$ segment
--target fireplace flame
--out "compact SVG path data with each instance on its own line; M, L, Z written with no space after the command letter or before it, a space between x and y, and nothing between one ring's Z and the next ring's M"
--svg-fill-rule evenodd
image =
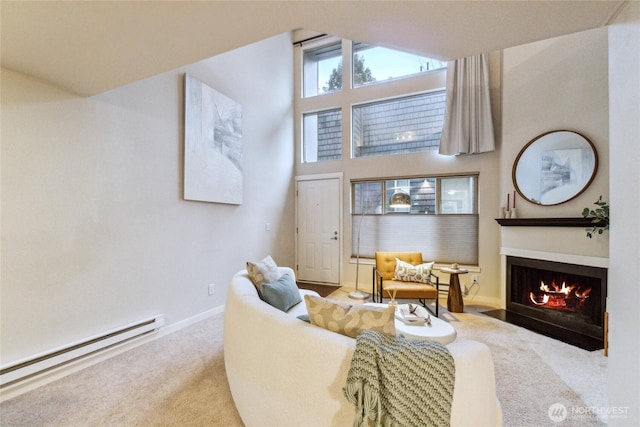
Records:
M591 291L591 287L586 289L582 291L576 291L575 294L578 298L585 299L589 297Z
M541 306L547 306L551 308L561 309L565 309L569 307L575 306L576 303L571 301L581 300L583 301L588 298L592 288L587 288L583 289L577 285L572 285L568 286L564 280L560 287L553 281L548 285L541 280L540 283L539 291L533 291L529 292L529 299L534 305Z
M536 294L530 291L529 296L529 297L532 303L536 305L544 305L548 303L549 299L549 295L545 294Z
M575 287L568 287L566 286L566 282L563 282L561 287L560 288L553 282L551 283L551 287L547 286L543 281L541 281L540 290L544 292L553 293L561 293L567 295L569 295L571 292Z
M540 290L547 292L551 291L550 290L546 284L542 281L541 280Z

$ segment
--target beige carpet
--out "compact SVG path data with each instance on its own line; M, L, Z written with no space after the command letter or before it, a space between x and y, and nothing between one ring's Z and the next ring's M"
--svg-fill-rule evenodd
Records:
M30 392L0 404L0 426L7 426L228 426L243 426L242 422L233 404L225 373L222 346L223 315L219 314L210 318Z
M18 397L0 404L0 426L243 426L233 405L224 370L222 340L222 313L208 319ZM491 348L496 369L497 392L503 408L505 426L597 426L606 424L588 411L592 408L606 408L606 359L601 351L589 352L477 313L487 307L467 305L464 313L454 314L444 311L440 316L454 325L458 332L458 339L475 339L486 343ZM548 414L549 406L560 403L569 411L566 420L559 424L553 423ZM337 299L348 299L348 290L340 290L331 295Z

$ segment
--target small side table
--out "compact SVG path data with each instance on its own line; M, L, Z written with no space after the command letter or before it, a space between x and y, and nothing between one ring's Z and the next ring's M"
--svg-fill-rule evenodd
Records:
M456 313L460 313L464 311L464 304L458 275L468 273L468 270L464 269L456 269L444 267L439 270L442 272L450 275L450 281L448 293L447 303L447 307L448 311Z

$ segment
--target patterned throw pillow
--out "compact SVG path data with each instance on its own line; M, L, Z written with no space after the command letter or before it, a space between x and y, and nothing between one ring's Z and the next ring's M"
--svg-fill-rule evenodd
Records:
M421 265L413 265L396 258L396 265L394 279L395 280L410 282L427 283L429 282L429 276L434 263L434 262L419 264Z
M310 322L315 325L350 337L355 338L364 330L373 330L387 335L396 336L395 321L395 307L355 305L344 302L332 300L316 296L309 295L305 295L304 299L306 304Z
M246 265L249 277L256 288L260 296L262 297L260 286L263 283L270 283L280 279L280 274L277 265L270 255L259 262L247 262Z

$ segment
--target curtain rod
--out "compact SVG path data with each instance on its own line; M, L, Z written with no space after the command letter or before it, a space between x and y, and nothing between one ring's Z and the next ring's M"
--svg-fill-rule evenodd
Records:
M300 41L294 42L293 45L297 45L301 46L305 43L313 40L327 36L327 34L321 34L311 37L310 37Z

